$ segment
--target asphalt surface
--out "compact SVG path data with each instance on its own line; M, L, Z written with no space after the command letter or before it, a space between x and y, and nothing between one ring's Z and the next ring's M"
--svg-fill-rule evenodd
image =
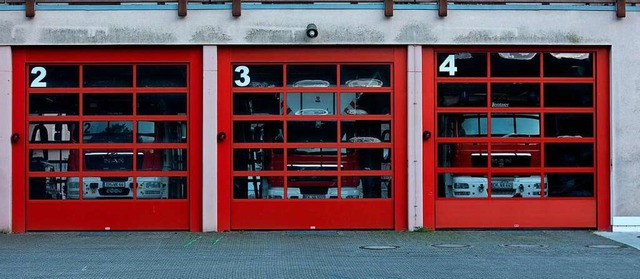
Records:
M192 233L184 232L81 232L6 234L0 235L0 278L275 278L601 278L640 278L640 250L595 234L589 231L447 231L425 232L357 231L273 231L267 232Z

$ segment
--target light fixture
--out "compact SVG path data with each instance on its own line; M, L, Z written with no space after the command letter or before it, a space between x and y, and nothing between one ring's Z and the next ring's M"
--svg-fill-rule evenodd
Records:
M314 38L318 36L318 32L317 28L315 24L311 23L312 24L308 24L306 30L306 36L310 38Z

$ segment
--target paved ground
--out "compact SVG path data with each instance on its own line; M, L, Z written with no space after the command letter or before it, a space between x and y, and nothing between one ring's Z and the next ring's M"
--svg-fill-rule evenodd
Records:
M588 231L443 231L422 233L377 231L277 231L269 232L194 233L182 232L97 232L35 233L0 235L0 278L65 278L69 277L90 278L364 278L632 278L640 278L640 250L605 238ZM369 245L390 245L398 248L387 250L370 250L361 248Z

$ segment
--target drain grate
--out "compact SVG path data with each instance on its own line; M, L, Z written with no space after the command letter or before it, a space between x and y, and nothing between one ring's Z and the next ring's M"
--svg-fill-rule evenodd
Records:
M548 247L547 245L537 244L501 244L500 246L504 247L521 248L544 248Z
M471 245L463 244L435 244L431 245L431 246L439 248L467 248L471 247Z
M586 247L590 248L605 249L614 249L623 248L623 246L619 245L587 245Z
M361 246L359 247L360 249L375 250L388 250L395 249L399 248L399 246L387 245L369 245L365 246Z

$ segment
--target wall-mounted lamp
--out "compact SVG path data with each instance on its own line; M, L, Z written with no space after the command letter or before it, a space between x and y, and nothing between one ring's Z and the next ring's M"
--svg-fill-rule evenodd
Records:
M314 38L318 36L318 32L317 28L315 24L311 23L312 24L308 24L306 30L306 36L310 38Z

